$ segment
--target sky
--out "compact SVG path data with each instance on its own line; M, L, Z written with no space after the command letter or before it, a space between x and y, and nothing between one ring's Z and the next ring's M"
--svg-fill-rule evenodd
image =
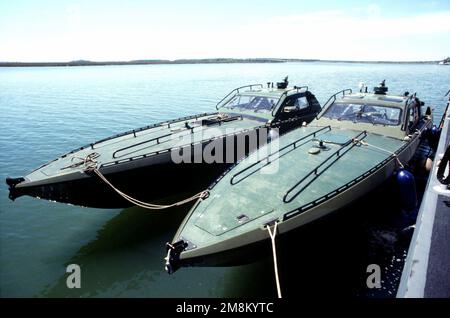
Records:
M411 61L440 60L450 56L450 0L378 0L370 1L358 0L325 1L313 0L231 0L221 1L207 0L83 1L17 0L11 1L1 0L0 5L0 61L18 61L23 62L89 60L96 61L125 61L139 59L230 58L290 58L309 59Z

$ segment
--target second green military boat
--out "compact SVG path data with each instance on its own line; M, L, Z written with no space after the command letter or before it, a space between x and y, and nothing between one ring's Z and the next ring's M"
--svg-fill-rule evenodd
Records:
M383 183L396 169L400 168L412 158L424 133L432 124L431 110L422 113L422 103L415 95L388 95L384 82L371 93L363 89L358 93L346 90L333 95L325 105L317 120L305 127L298 128L257 150L231 169L209 188L209 196L198 200L177 231L172 242L167 244L166 270L171 273L181 266L197 266L224 265L239 262L248 250L269 239L267 227L277 223L278 233L283 234L324 216L349 204Z

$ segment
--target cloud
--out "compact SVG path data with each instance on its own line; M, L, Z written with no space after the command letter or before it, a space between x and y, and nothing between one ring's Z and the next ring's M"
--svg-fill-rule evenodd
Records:
M81 59L104 60L124 60L154 58L168 59L222 57L267 57L354 60L438 60L448 55L450 51L450 11L412 14L396 17L385 17L376 3L357 10L330 10L280 16L264 20L249 19L245 24L231 22L226 25L211 22L207 23L201 28L174 20L139 26L127 24L110 25L104 24L92 26L87 18L81 23L81 9L77 6L71 7L66 11L69 28L53 35L41 34L27 42L12 36L3 46L0 60L62 60ZM33 50L26 49L33 46Z
M71 4L66 7L66 17L67 23L69 28L73 30L74 29L76 30L80 28L81 24L81 9L79 5L77 4Z
M376 4L369 4L367 8L367 13L371 16L379 16L381 13L381 8Z
M240 47L251 55L248 44L257 45L271 45L270 55L288 57L334 59L361 59L377 60L382 58L391 60L395 59L406 60L411 58L420 59L421 49L421 40L439 37L443 40L450 38L450 11L392 18L383 17L374 6L369 16L352 14L342 11L324 11L279 17L257 24L250 24L241 29L240 33L247 36L234 36L235 47ZM417 52L404 52L402 57L400 47L407 49L411 47ZM429 47L429 51L423 59L432 58L430 53L433 48ZM233 34L239 34L237 29Z
M300 32L302 35L310 38L320 36L327 38L335 36L357 38L365 38L369 36L372 38L396 38L404 36L429 35L445 34L450 32L450 12L443 12L400 17L398 18L385 18L381 16L372 16L371 20L364 16L360 16L350 15L342 11L325 11L320 12L280 17L275 18L260 25L249 25L245 31L257 30L264 26L270 35L276 35L276 32L283 30L284 34L280 32L278 35L283 37L287 32Z

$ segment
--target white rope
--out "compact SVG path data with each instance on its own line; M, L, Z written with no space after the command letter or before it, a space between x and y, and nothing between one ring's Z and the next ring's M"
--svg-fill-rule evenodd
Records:
M98 163L96 159L100 156L98 153L92 152L94 153L89 154L84 158L76 157L72 158L72 162L74 158L81 161L63 168L64 169L69 168L73 168L85 165L85 171L92 171L102 180L121 196L128 201L133 204L146 209L157 210L165 209L173 207L182 205L194 200L208 196L208 191L206 190L196 194L188 198L172 204L166 205L161 205L153 204L141 201L130 196L121 191L112 185L100 171L98 170L97 165Z
M167 252L167 254L165 258L163 259L166 261L165 265L167 270L168 266L170 266L170 255L172 250L173 249L169 248ZM169 243L170 247L172 247L171 245L170 245Z
M157 210L165 209L173 207L182 205L194 200L207 196L208 191L203 191L192 196L188 198L169 205L161 205L153 204L141 201L134 198L124 193L112 185L106 178L97 168L91 169L95 174L115 191L125 199L131 203L138 206L146 209Z
M96 158L97 158L101 155L95 152L93 152L89 154L84 158L75 156L71 158L71 162L75 161L73 160L75 159L80 161L77 162L69 165L62 168L60 169L62 170L72 168L76 168L81 166L84 165L88 168L92 168L96 166L97 162Z
M357 144L361 144L365 146L371 147L379 150L394 156L397 161L399 165L403 170L404 166L401 162L396 153L386 149L370 144L362 140L358 139L354 138L356 139L353 139L353 142Z
M278 298L282 298L278 272L277 259L276 248L276 244L275 240L277 229L278 222L276 220L274 225L273 232L272 233L270 226L267 226L267 229L271 238L273 255L274 264L274 268L276 283Z

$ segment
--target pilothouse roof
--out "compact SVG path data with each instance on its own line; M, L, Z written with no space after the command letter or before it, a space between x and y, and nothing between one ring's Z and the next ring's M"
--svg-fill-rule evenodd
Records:
M336 101L336 103L342 103L369 104L373 104L383 106L397 107L404 108L408 97L399 95L382 95L371 93L354 93L346 95L341 99Z
M374 105L393 107L405 108L408 100L412 97L415 97L415 95L409 95L409 92L406 92L402 95L387 94L388 88L385 83L384 79L378 86L373 88L373 92L368 92L367 86L363 83L360 83L360 92L356 93L343 94L342 98L334 102L339 103L369 104Z
M292 86L294 87L286 87L285 89L269 88L262 88L243 91L239 94L241 95L250 96L260 96L274 98L280 98L286 91L288 96L289 95L299 92L302 90L307 90L307 88L305 87L300 88L296 86Z

